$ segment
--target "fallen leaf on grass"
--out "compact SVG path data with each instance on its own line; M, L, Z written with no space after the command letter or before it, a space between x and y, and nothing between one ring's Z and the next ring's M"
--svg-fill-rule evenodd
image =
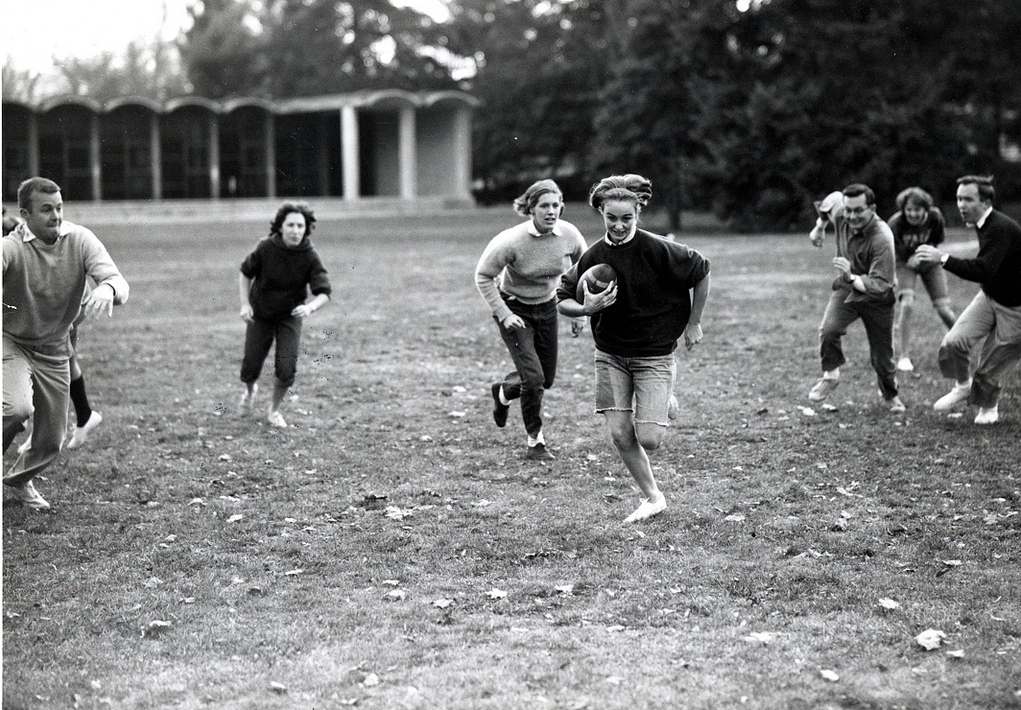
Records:
M270 689L274 692L280 694L287 694L287 687L283 684L276 681L270 681Z
M835 672L831 670L825 669L820 669L819 674L823 679L831 682L835 682L839 681L839 675Z
M915 639L916 643L928 651L934 650L940 647L942 639L946 638L946 634L940 630L932 629L928 629L918 635Z
M226 522L231 523L237 522L243 519L244 516L241 514L236 514L229 517Z
M942 560L943 564L949 567L955 567L960 566L963 564L961 560Z
M617 676L610 676L606 678L605 677L604 682L614 685L620 685L624 680L624 678Z
M878 603L884 608L892 610L900 607L900 603L892 599L888 598L881 598Z
M836 412L840 409L836 406L825 402L822 406L822 410L829 412Z
M385 513L386 517L397 520L401 520L414 514L412 509L402 509L398 506L387 506L385 509Z
M380 685L381 681L377 674L373 673L369 673L361 683L365 687L374 687Z
M406 592L401 589L394 589L386 594L386 598L397 601L403 601L406 597Z
M953 651L947 651L945 655L955 658L964 658L964 650L955 650Z
M452 418L460 418L465 416L466 412L462 411L452 411L447 414Z
M507 592L496 588L494 588L486 593L490 598L495 599L502 599L507 597Z
M297 568L299 569L293 569L288 571L284 573L284 576L295 576L300 575L304 573L303 569Z
M811 417L816 416L815 410L810 407L798 406L798 408L802 414L807 417Z
M730 522L740 522L745 521L746 517L744 514L736 513L725 517L724 520Z
M164 620L153 620L143 632L142 636L151 638L159 635L168 630L172 627L172 623Z
M765 646L777 639L777 634L769 632L753 632L741 638L743 641L757 645Z
M565 595L569 595L573 594L574 584L565 584L563 585L558 585L554 587L555 591L559 592Z
M448 608L454 604L454 600L444 598L440 598L432 602L432 605L439 608L444 609Z

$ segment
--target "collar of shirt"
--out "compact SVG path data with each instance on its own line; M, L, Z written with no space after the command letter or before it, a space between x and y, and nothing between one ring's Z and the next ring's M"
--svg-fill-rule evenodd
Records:
M605 233L604 238L605 242L611 247L616 248L628 243L635 237L637 229L637 224L632 226L632 227L627 237L619 242L615 242L610 239L608 231Z
M865 234L868 229L869 229L878 217L874 214L873 214L869 221L860 228L858 229L852 228L851 231L852 236L859 237Z
M16 229L16 232L23 242L26 243L38 238L28 227L26 223L22 221ZM62 221L58 238L65 236L71 231L71 225L65 221Z
M991 205L976 222L976 227L981 228L983 227L987 219L993 210Z
M527 224L527 230L530 235L534 237L539 237L551 233L557 236L562 236L562 230L558 220L550 232L541 232L537 229L533 220L529 220Z

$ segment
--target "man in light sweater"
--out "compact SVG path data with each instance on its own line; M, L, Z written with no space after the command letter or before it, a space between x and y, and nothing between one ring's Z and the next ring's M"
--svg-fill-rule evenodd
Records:
M16 460L2 482L24 505L37 510L48 510L49 504L35 489L31 480L58 457L67 425L71 359L70 327L81 312L87 317L112 316L113 306L126 302L130 288L100 241L90 230L63 220L63 205L60 187L48 178L34 177L23 182L18 191L18 204L23 223L3 239L3 452L7 451L30 417L34 420L32 443ZM96 285L86 296L87 278Z
M546 179L535 183L514 201L515 211L528 220L502 232L492 239L484 251L476 267L475 280L478 290L492 310L494 319L517 369L490 387L494 403L493 417L498 428L506 425L510 400L520 398L522 415L527 435L526 459L543 461L555 458L546 448L541 417L543 392L554 384L558 355L558 314L555 294L560 278L580 257L587 244L575 226L560 219L563 209L563 196L556 182ZM583 322L579 318L573 325L575 336Z

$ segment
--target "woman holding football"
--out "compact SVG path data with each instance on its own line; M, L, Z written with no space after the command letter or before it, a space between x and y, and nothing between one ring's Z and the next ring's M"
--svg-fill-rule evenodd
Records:
M605 177L591 189L589 203L602 215L606 232L602 239L593 244L563 278L557 292L560 313L570 317L590 316L595 347L596 412L604 415L614 446L640 489L644 500L625 520L626 524L655 516L666 509L666 500L655 481L648 453L661 445L668 423L676 366L673 353L681 337L689 351L702 340L701 319L710 288L710 262L688 247L638 228L639 214L651 196L651 182L638 174ZM612 286L596 294L583 282L580 301L577 289L580 276L599 263L612 266L617 278Z
M527 435L526 458L532 460L551 460L555 457L547 450L542 429L542 403L544 391L553 385L556 372L558 349L558 317L555 293L560 278L579 258L587 245L576 226L559 219L564 209L562 192L555 182L549 179L537 181L513 202L515 211L527 220L496 235L484 250L475 270L476 286L492 311L494 319L515 365L515 370L490 386L494 403L493 416L497 427L505 427L511 400L520 398L522 416ZM577 336L582 321L578 320L571 325Z

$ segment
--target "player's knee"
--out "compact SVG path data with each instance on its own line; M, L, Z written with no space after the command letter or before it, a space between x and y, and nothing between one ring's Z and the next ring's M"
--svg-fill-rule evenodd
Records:
M613 443L616 448L623 450L632 448L636 442L636 437L634 427L630 425L610 425L610 436Z
M539 373L526 372L521 374L521 388L523 391L536 392L547 389L546 382L543 376Z
M643 423L636 423L635 430L635 434L639 444L647 451L652 451L658 449L662 444L666 430L665 426L653 423Z

